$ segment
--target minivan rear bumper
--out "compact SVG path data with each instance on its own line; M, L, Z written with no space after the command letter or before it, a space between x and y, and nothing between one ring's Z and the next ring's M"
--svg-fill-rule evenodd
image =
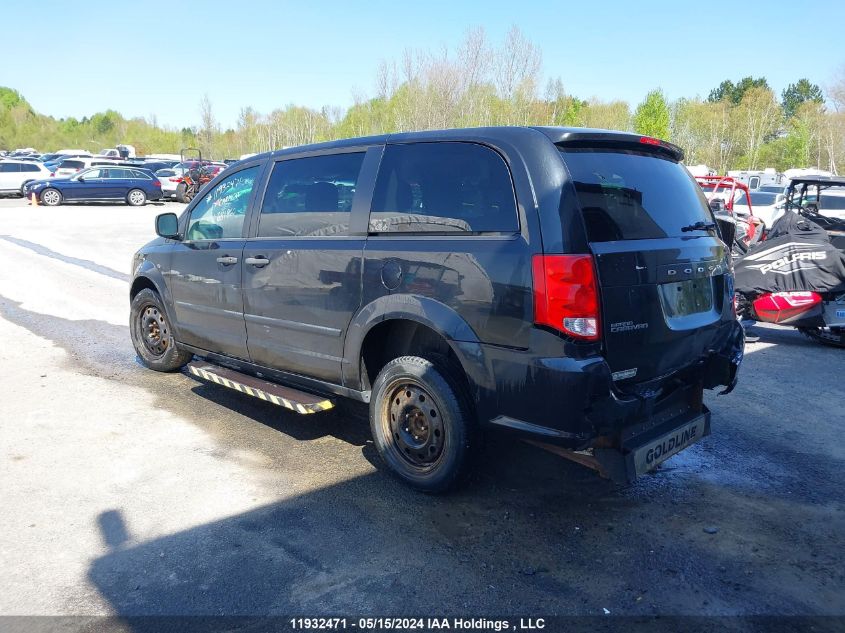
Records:
M733 389L743 357L744 335L740 324L734 320L723 325L714 340L714 348L692 363L660 379L621 389L613 380L610 367L601 356L578 360L569 358L542 358L512 351L484 350L494 374L495 389L479 391L479 414L494 427L504 428L524 436L572 449L603 448L622 449L625 435L646 433L654 428L704 414L703 390L724 386L722 394Z

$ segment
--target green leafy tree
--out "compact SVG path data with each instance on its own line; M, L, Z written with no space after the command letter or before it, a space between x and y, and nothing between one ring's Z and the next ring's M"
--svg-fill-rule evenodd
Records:
M782 106L784 114L787 118L792 118L800 105L807 102L811 102L820 104L824 102L824 97L821 89L818 85L811 83L807 78L801 78L795 83L788 86L782 93Z
M648 93L644 101L637 106L633 118L634 129L637 133L663 139L668 139L670 134L670 112L668 104L661 90L656 88Z
M708 97L708 102L717 102L725 100L729 101L734 105L738 105L742 100L746 92L753 88L761 88L770 89L767 81L764 77L756 78L749 76L743 78L736 84L729 80L722 81L719 86L711 91Z

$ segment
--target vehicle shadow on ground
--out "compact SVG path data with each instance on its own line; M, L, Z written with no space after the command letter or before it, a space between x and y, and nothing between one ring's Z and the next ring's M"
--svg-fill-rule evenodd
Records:
M414 492L377 472L292 496L255 510L142 543L122 542L92 564L88 578L119 616L160 615L430 614L447 615L601 614L604 607L616 614L815 614L825 605L835 610L836 571L801 553L801 570L815 578L813 586L786 582L793 574L791 548L806 546L794 533L775 533L756 540L754 530L765 530L769 522L801 514L796 504L784 505L751 493L726 492L688 476L658 475L636 490L621 490L576 469L545 462L545 456L518 448L502 470L490 469L469 486L448 497L430 497ZM701 518L690 510L714 499L722 512L766 516L760 527L759 516L746 516L747 525L739 525L723 515L715 519L723 532L709 535L701 530ZM775 563L758 559L757 548L777 548ZM132 533L130 527L103 532L103 540L114 544L113 533ZM115 509L109 509L101 525L115 525ZM822 574L834 574L825 588Z
M305 415L294 413L278 406L211 383L198 382L191 390L193 394L230 411L234 414L246 417L267 427L301 441L310 441L329 435L355 446L364 446L371 437L365 411L349 403L341 402L331 410L319 414Z
M491 438L468 485L448 497L431 497L411 491L383 471L361 474L360 463L347 469L332 460L349 461L341 444L321 444L313 453L327 476L303 482L329 481L323 488L274 490L278 502L146 542L134 541L118 506L104 507L96 523L111 552L93 561L88 577L117 615L378 613L383 614L601 614L605 607L614 614L697 613L764 613L808 614L835 611L842 595L841 515L834 510L842 485L841 459L816 455L812 469L801 466L810 455L796 454L781 425L773 428L765 412L740 411L726 398L711 438L677 456L667 468L629 488L620 488L577 465L505 437ZM273 459L292 450L308 451L308 442L292 443L283 436L306 439L332 435L360 449L364 458L378 465L365 422L347 420L341 412L301 417L238 394L176 376L140 370L124 326L36 313L0 296L0 316L65 349L67 369L147 390L156 405L210 433L225 450L220 459L238 459L237 452L249 451ZM280 434L254 443L250 419ZM750 355L745 372L769 362L763 353ZM779 363L795 362L784 347ZM800 401L792 414L800 421Z

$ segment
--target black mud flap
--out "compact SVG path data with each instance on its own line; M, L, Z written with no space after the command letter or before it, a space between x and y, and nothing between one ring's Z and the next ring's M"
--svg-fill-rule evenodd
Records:
M669 421L640 435L623 439L621 449L594 449L593 454L599 463L604 474L616 483L629 484L644 474L655 469L660 464L710 434L711 412L702 405L702 411L697 414Z

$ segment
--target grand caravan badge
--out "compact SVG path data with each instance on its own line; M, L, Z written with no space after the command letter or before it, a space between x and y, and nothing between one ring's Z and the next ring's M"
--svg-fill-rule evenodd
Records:
M818 249L818 245L801 242L789 242L789 243L761 251L745 258L745 265L749 268L758 270L763 275L768 273L788 275L801 271L816 268L816 261L827 259L827 252ZM758 262L753 264L747 263L751 261Z

